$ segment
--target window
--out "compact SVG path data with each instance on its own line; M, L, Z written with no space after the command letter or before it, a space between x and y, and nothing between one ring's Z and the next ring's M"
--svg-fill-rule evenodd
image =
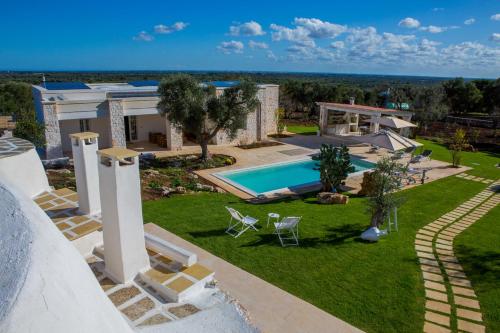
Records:
M135 116L131 116L129 117L130 129L130 136L131 140L136 140L138 139L137 134L137 117Z
M90 131L90 120L88 119L82 119L78 122L80 122L80 132L86 132Z

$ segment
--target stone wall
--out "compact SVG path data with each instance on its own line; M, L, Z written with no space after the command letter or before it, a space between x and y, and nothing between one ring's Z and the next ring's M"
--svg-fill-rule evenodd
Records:
M266 116L266 134L273 134L277 132L276 111L279 107L279 86L266 86L265 106L266 108L264 113L262 114Z
M170 123L168 119L165 119L166 123L167 150L181 150L183 146L183 136L182 129L176 127L172 124Z
M126 142L125 129L124 118L123 105L121 100L108 99L109 107L109 118L110 134L111 142L112 146L117 147L126 147Z
M275 112L278 107L279 99L279 86L266 86L265 88L261 88L257 93L257 97L261 103L260 108L261 115L260 118L260 140L266 140L268 134L276 133L276 123ZM257 119L258 119L257 114L258 110L251 112L247 115L246 129L240 130L235 140L231 141L225 132L219 132L214 140L214 144L249 144L258 141L257 128L258 128Z
M63 153L59 123L57 116L57 111L55 103L45 103L42 105L43 117L43 121L45 128L45 138L46 144L45 148L46 158L51 159L59 158L63 157Z

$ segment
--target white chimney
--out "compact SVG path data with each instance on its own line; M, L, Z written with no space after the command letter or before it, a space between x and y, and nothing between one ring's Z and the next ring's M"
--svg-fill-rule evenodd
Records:
M100 193L102 208L105 272L118 283L125 283L134 279L137 274L150 268L149 258L146 251L143 224L140 188L138 152L123 148L116 147L98 151L99 165Z
M90 132L76 133L70 135L71 141L77 189L79 205L79 211L84 214L94 215L100 212L101 208L99 190L99 182L97 156L99 134Z
M355 103L355 97L350 97L349 99L349 103L350 105L354 105Z

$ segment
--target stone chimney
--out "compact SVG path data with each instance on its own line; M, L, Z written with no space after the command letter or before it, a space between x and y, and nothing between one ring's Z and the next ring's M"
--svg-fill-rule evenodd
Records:
M349 99L349 103L350 105L354 105L355 103L355 97L350 97Z
M125 283L134 279L138 273L150 268L149 258L146 251L143 224L140 188L138 152L123 148L116 147L98 151L99 164L100 193L102 208L105 272L118 283Z
M98 143L99 134L90 132L83 132L81 133L70 134L75 172L79 206L79 211L84 214L93 215L99 213L101 209L99 189L99 181L97 157Z

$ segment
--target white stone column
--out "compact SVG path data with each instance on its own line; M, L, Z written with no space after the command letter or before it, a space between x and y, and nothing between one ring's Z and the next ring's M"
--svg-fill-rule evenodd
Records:
M134 279L137 274L150 268L150 264L145 245L140 189L138 152L123 148L110 148L98 151L99 164L99 182L102 211L105 271L111 278L120 283L125 283Z
M379 125L380 119L380 115L373 115L372 117L371 115L371 119L370 132L373 133L378 133L380 128L380 123Z
M45 151L47 159L52 159L59 158L63 157L63 153L61 139L61 135L60 131L59 122L57 115L56 102L42 102L43 120L44 126L45 142Z
M99 188L98 159L97 160L98 140L99 134L90 132L76 133L70 134L72 149L75 173L77 189L79 205L79 211L84 214L94 215L101 211Z
M109 117L109 123L111 143L113 147L126 147L125 127L124 118L123 104L121 99L108 99Z
M320 131L321 134L327 134L328 120L328 110L325 106L321 105L320 108L320 119L319 123Z

